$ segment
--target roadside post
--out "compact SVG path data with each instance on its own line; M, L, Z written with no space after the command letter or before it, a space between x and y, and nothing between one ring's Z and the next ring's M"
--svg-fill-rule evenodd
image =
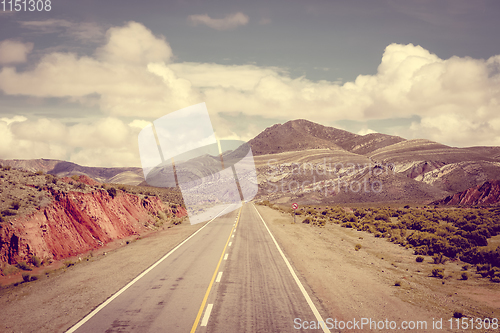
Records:
M294 222L295 224L296 209L298 208L298 204L297 203L293 203L292 206L293 211L294 209L293 214L294 218Z

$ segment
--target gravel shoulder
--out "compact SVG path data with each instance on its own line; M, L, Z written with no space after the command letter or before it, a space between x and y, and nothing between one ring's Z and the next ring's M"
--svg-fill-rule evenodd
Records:
M66 268L61 268L41 274L39 280L0 290L0 332L64 332L168 252L194 232L204 225L202 224L191 225L187 222L155 232L126 244L124 240L119 241L104 249L93 252L92 256L84 257L74 265Z
M462 262L448 262L439 266L432 263L431 257L426 256L423 263L417 263L413 251L389 242L385 239L377 238L369 233L341 227L330 223L323 227L314 226L300 223L302 219L297 216L297 223L293 225L293 217L268 207L256 205L280 245L296 269L311 288L331 317L340 320L370 318L377 321L387 319L397 321L424 320L428 322L428 330L431 330L433 319L443 318L443 329L439 332L457 332L457 329L447 329L448 320L453 317L455 310L467 317L480 318L500 318L500 286L469 271L469 281L460 280ZM436 267L444 267L445 279L431 278L431 270ZM361 249L355 251L355 244L361 244ZM395 286L396 281L400 281L400 286Z

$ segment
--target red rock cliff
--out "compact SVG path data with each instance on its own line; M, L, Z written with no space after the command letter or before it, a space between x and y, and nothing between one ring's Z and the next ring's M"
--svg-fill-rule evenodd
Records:
M14 219L0 225L0 261L14 264L20 261L29 261L34 254L40 258L50 257L57 260L76 255L97 248L111 241L135 234L146 229L148 224L154 224L156 219L150 214L171 209L154 196L144 199L125 193L121 193L113 198L104 190L97 190L90 193L71 192L67 193L52 192L53 201L49 206L42 208L31 214ZM187 215L185 211L179 207L176 212L177 216Z
M481 205L500 205L500 180L490 180L482 184L457 193L444 199L435 202L432 204L457 205L470 206Z

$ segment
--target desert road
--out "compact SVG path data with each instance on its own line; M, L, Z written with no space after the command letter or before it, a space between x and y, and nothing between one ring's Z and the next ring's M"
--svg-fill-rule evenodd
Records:
M67 331L80 333L87 332L295 332L294 319L313 321L323 320L323 311L299 278L274 239L254 204L247 203L240 208L212 220L160 260ZM329 332L326 328L318 331Z

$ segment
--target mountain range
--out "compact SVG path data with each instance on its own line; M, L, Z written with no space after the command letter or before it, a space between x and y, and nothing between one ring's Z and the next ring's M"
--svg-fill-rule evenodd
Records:
M292 202L319 203L378 202L401 202L430 203L483 184L488 181L500 179L500 147L476 147L458 148L423 139L408 140L400 137L378 133L362 135L300 119L269 127L248 142L253 152L259 186L258 198L285 203ZM87 167L64 161L38 159L34 160L0 160L0 164L33 171L41 171L59 176L86 175L102 183L120 183L132 185L145 184L142 168L111 168ZM205 156L206 164L201 157L192 162L196 167L213 164L213 157Z

